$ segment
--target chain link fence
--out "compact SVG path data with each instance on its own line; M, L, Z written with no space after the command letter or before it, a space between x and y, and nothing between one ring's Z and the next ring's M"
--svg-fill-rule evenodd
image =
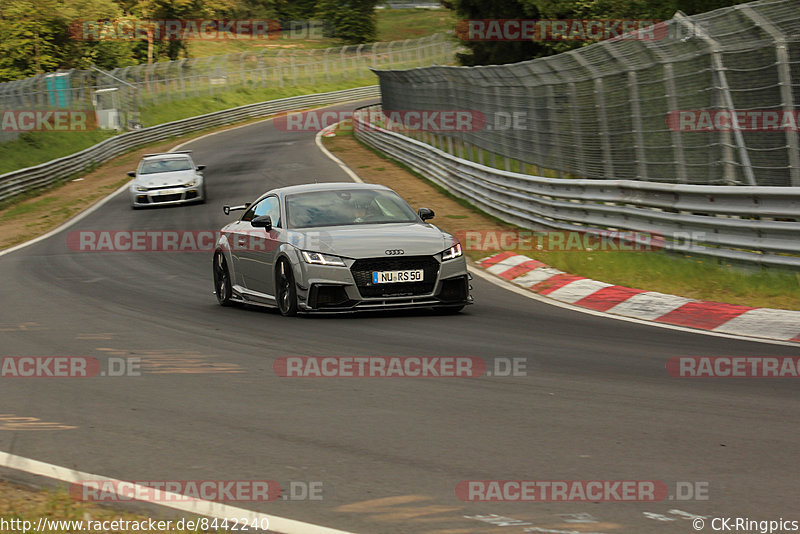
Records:
M509 65L476 67L433 67L404 70L378 69L384 110L474 110L487 118L485 127L437 132L438 144L456 146L460 154L477 149L481 163L485 152L503 159L506 170L519 169L555 177L620 179L693 184L785 186L800 186L800 154L797 127L758 131L725 130L683 131L668 124L669 113L681 110L742 111L793 111L800 95L800 13L797 0L767 0L734 6L690 17L679 13L661 27L656 39L620 39L603 41L562 54Z
M143 107L245 87L313 85L317 83L343 80L370 76L370 68L407 68L452 63L456 44L442 33L420 39L377 43L320 49L255 49L245 52L145 64L111 70L74 70L40 75L22 80L0 83L0 110L78 109L108 111L105 117L99 117L100 124L121 129L134 129L139 123L138 110ZM0 141L10 140L16 134L0 132Z

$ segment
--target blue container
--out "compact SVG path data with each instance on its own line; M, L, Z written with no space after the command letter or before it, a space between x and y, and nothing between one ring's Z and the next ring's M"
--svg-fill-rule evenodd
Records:
M50 107L57 108L69 108L72 103L71 78L69 73L54 73L45 75L45 82L48 95L48 99Z

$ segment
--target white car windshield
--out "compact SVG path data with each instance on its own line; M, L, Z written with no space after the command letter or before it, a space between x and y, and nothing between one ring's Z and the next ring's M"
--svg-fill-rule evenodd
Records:
M370 224L415 222L418 220L415 213L402 198L392 191L363 189L339 190L320 191L287 195L286 200L287 220L291 228L309 228L313 227Z
M189 160L185 158L181 158L177 159L166 159L150 161L145 161L142 165L139 174L151 174L169 172L191 170L192 166Z

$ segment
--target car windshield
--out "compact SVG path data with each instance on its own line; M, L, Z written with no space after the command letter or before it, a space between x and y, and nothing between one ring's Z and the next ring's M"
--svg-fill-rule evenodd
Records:
M186 158L179 158L177 159L165 159L149 161L145 161L142 165L139 174L151 174L168 172L192 170L191 162Z
M392 191L367 189L352 189L350 190L337 190L319 191L289 195L286 198L287 220L291 228L305 228L329 226L414 222L418 220L416 214L402 198Z

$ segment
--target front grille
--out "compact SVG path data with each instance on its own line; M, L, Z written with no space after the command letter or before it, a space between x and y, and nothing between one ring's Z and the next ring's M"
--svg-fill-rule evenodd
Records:
M181 185L178 185L174 184L172 185L168 185L149 187L146 189L149 191L161 190L166 189L172 189L177 187L181 187Z
M156 203L175 201L182 200L182 193L177 193L179 194L161 195L151 197L151 202Z
M399 258L374 258L357 260L350 269L361 296L366 298L379 297L413 296L431 293L435 284L439 268L439 262L431 256L412 256ZM372 284L372 273L376 271L388 271L411 270L422 269L424 273L422 282Z

